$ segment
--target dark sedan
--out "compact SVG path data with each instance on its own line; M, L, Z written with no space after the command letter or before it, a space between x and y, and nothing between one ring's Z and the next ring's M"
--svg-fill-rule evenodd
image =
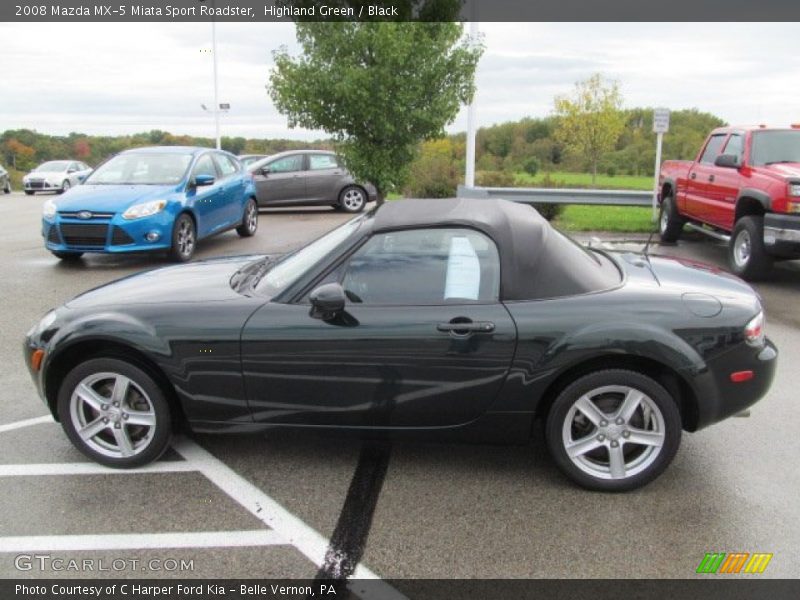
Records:
M247 167L254 176L259 206L264 207L273 206L328 205L346 212L357 213L362 211L368 202L376 200L377 192L373 185L356 181L348 171L342 166L340 158L332 152L317 150L304 150L279 153L251 164Z
M153 270L86 292L44 316L27 335L24 357L42 398L74 444L90 458L112 467L135 467L160 457L178 420L204 432L256 432L275 427L339 429L389 435L524 444L539 430L534 424L541 419L551 454L560 468L579 485L598 490L629 490L651 481L665 469L679 448L682 430L695 431L747 409L768 391L773 378L778 351L764 335L764 316L757 294L743 281L707 266L660 257L587 250L555 230L531 207L495 200L410 200L393 202L350 221L292 254L225 258Z

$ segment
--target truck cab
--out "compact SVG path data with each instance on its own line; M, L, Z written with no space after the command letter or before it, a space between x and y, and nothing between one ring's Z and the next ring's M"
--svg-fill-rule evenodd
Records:
M740 127L717 128L710 133L694 161L664 161L660 173L659 198L661 209L659 228L662 241L675 242L685 226L728 243L730 270L746 279L752 280L766 277L775 261L800 258L800 124L790 128Z

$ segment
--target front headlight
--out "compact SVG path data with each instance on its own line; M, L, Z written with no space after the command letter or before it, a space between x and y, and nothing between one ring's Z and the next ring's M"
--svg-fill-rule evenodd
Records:
M745 339L748 345L759 347L763 345L765 340L765 317L762 309L745 327L745 332L744 330Z
M43 217L47 219L52 219L55 217L57 210L57 205L51 198L44 203L43 208Z
M51 310L41 318L41 320L28 331L27 336L29 338L34 337L39 335L51 326L56 320L56 314L54 310Z
M154 215L164 210L167 204L166 200L158 200L138 204L131 206L123 213L122 217L127 220L137 219Z
M789 196L793 196L797 197L800 196L800 183L789 183L787 192Z

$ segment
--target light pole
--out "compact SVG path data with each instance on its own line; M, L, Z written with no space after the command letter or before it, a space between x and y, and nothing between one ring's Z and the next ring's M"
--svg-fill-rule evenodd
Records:
M217 52L216 43L216 23L214 18L212 16L212 49L213 69L214 91L214 97L213 112L215 124L216 149L220 150L221 148L220 126L219 111L218 86ZM215 2L212 2L212 7L215 7Z
M475 183L475 154L476 134L475 111L475 97L474 94L472 100L469 105L467 111L466 157L465 187L469 188L473 188ZM478 34L477 11L477 2L473 1L472 6L470 26L470 36L473 41L477 39Z

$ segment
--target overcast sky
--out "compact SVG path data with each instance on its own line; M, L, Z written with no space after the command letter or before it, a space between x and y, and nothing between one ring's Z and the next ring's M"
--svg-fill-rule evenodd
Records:
M487 46L477 74L477 117L480 126L531 116L540 117L551 114L554 95L571 91L574 82L598 72L620 81L626 106L665 106L672 109L695 108L714 113L731 123L784 125L800 121L800 39L796 24L602 23L486 23L479 25ZM213 136L213 121L199 105L213 105L211 26L206 23L89 23L85 24L1 23L0 34L3 67L0 73L0 130L25 127L56 135L76 131L92 134L119 134L159 129L181 134ZM284 117L276 111L264 89L272 63L271 51L281 45L297 50L292 23L222 23L217 26L220 101L232 104L231 112L222 117L222 135L308 139L325 136L320 132L288 128ZM465 130L466 118L464 109L449 130Z

